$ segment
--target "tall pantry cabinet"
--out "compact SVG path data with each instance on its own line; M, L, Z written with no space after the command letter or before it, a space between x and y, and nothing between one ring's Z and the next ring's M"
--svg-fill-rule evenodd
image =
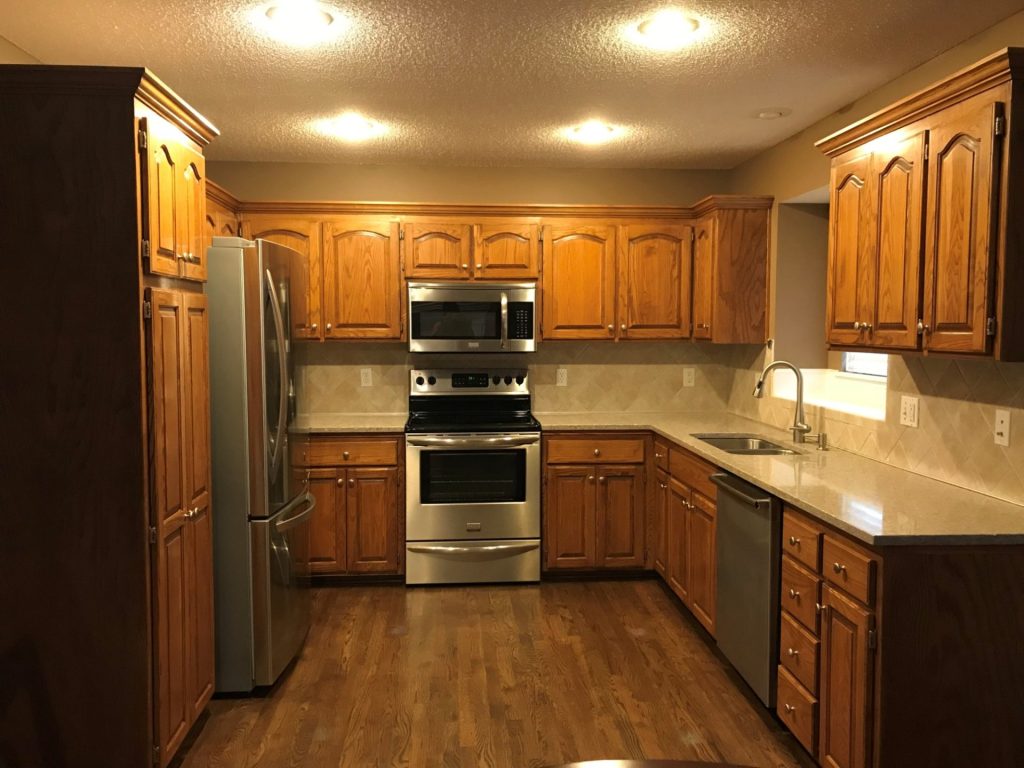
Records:
M213 610L207 335L204 148L218 131L146 69L0 65L0 219L5 231L0 289L0 358L3 362L0 509L0 673L0 763L13 765L165 766L213 694Z

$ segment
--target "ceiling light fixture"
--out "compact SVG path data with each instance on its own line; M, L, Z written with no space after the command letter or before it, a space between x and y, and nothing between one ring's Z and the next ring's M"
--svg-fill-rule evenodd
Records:
M307 47L326 42L339 36L351 25L351 21L337 10L314 0L278 0L272 4L254 9L250 14L250 20L255 27L271 38L294 47Z
M349 111L335 117L318 120L316 126L321 133L348 142L357 143L382 136L389 132L389 127L385 124L367 117L357 112Z
M606 143L625 134L625 129L621 126L613 125L598 119L590 119L579 124L562 129L561 135L566 138L575 142L587 145L597 145Z
M773 120L789 116L792 112L792 110L785 108L766 108L755 113L755 117L762 120Z
M659 51L674 51L683 48L695 38L701 26L699 21L674 8L669 8L659 11L649 18L626 27L625 36L634 43Z

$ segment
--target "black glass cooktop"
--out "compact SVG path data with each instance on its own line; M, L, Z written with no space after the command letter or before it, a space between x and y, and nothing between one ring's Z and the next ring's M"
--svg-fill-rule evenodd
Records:
M538 432L541 427L530 411L530 395L519 396L471 397L450 396L410 397L410 414L404 430L408 433L487 433L510 432Z

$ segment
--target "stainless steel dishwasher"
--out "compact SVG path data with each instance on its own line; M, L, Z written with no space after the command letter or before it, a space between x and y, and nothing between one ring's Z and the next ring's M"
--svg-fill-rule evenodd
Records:
M775 703L779 624L779 589L781 546L781 506L778 500L763 490L734 476L722 473L709 477L719 488L717 503L717 590L716 639L720 649L765 705L773 707Z

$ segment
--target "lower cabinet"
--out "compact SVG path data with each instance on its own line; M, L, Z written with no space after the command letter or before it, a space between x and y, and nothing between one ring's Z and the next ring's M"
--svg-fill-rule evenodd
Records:
M666 530L669 500L669 475L663 470L658 468L655 472L655 486L653 496L653 502L648 515L648 548L652 568L663 578L667 578L667 568L668 556Z
M689 607L697 619L710 632L714 635L717 580L716 526L716 506L713 500L694 490L689 510L687 531Z
M310 526L309 562L310 572L315 575L396 574L403 573L404 514L403 469L399 462L398 438L343 438L312 438L293 459L297 474L304 474L316 503ZM334 466L342 463L358 465L370 461L388 461L391 466Z
M667 568L666 580L669 586L684 603L689 601L688 579L689 575L688 554L688 528L687 524L690 490L675 479L671 479L669 485L666 528Z

